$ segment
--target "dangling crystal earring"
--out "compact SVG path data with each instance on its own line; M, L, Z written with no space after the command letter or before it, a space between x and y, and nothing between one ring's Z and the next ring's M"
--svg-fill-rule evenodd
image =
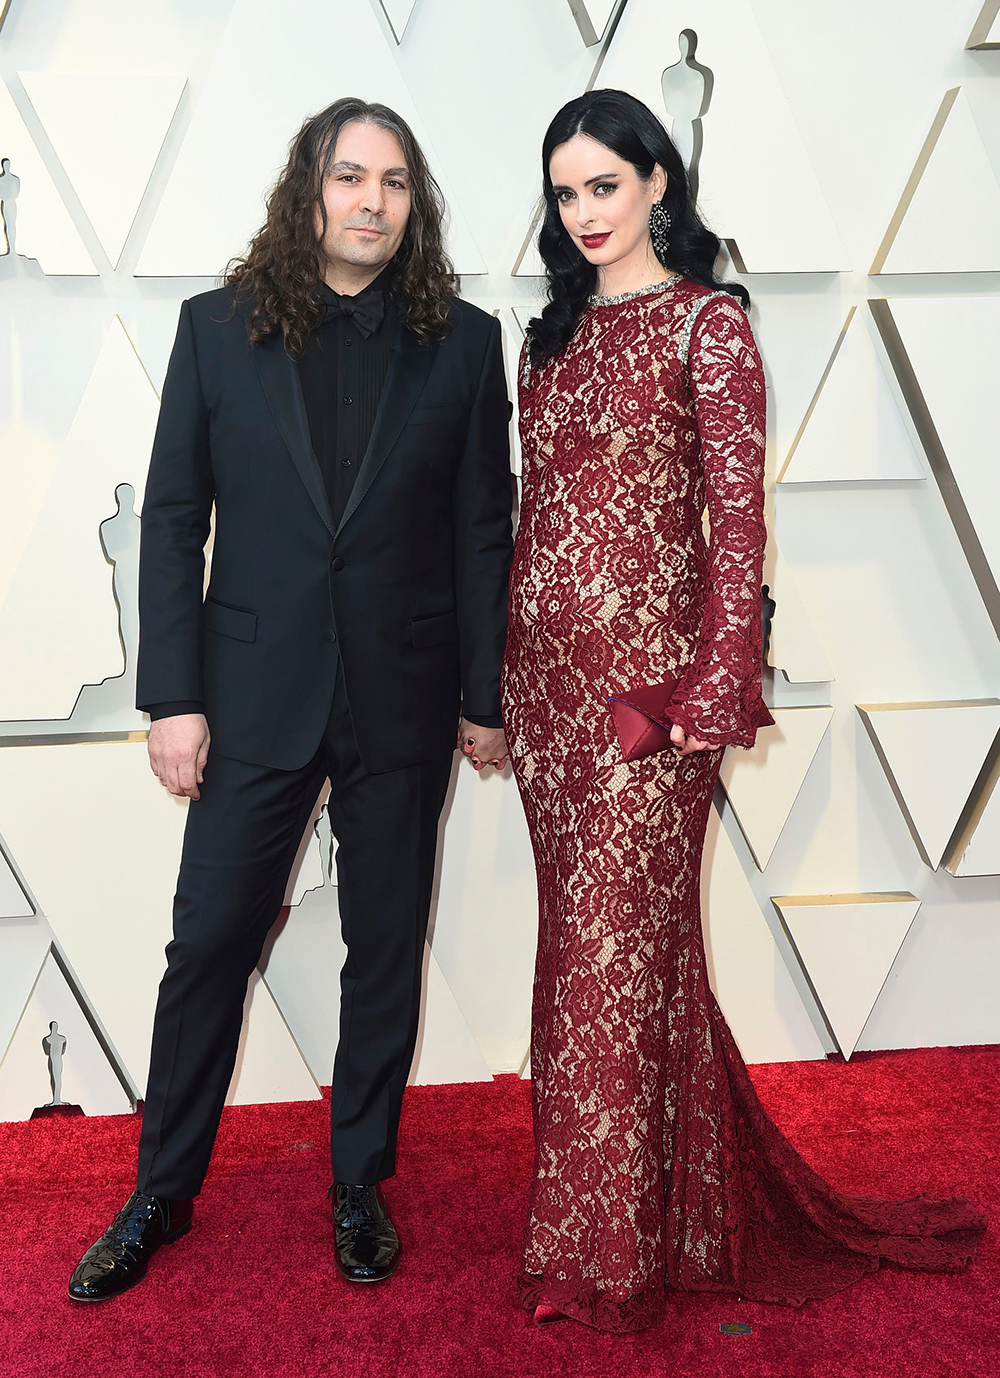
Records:
M672 223L672 219L662 201L657 201L652 204L649 216L649 227L652 244L657 258L664 264L670 246L669 233Z

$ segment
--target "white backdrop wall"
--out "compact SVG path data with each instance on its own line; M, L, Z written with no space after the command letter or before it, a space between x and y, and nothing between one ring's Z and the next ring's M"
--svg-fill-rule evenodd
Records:
M261 198L303 116L343 93L387 100L414 121L449 196L462 295L501 316L510 363L542 290L530 242L541 136L556 107L591 84L626 86L669 119L661 82L684 28L698 34L697 59L715 75L700 161L702 206L750 289L769 382L769 581L778 604L766 692L779 722L753 753L727 757L705 859L705 908L713 981L749 1061L824 1057L828 1051L998 1041L1000 1029L1000 787L995 792L1000 685L995 392L1000 343L1000 5L979 0L843 0L833 9L781 0L511 0L148 0L11 0L0 30L0 192L7 229L0 269L0 1117L21 1118L50 1097L41 1034L53 1018L68 1035L65 1096L92 1112L122 1110L141 1088L186 806L164 795L145 766L144 718L132 708L137 530L149 441L180 300L209 286L261 217ZM456 769L444 827L416 1080L468 1080L526 1068L535 910L530 850L513 780ZM328 828L319 816L249 1000L233 1100L302 1099L329 1079L335 1040L340 943Z

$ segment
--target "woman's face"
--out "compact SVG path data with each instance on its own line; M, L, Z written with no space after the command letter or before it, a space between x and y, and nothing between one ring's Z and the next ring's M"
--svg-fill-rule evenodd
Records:
M565 229L586 259L601 270L629 259L648 258L652 264L658 263L649 240L649 215L653 202L662 198L667 179L662 168L657 165L648 181L642 181L632 164L589 136L579 134L555 149L550 159L549 172Z

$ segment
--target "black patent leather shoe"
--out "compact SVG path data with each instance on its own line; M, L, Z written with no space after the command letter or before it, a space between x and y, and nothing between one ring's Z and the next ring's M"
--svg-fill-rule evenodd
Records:
M337 1268L344 1277L353 1282L376 1282L387 1278L398 1264L401 1248L399 1237L388 1215L383 1194L377 1184L357 1185L334 1183L329 1193L333 1203Z
M173 1201L136 1191L115 1217L110 1227L86 1252L71 1277L68 1292L70 1298L77 1301L100 1301L116 1296L140 1282L146 1274L149 1259L161 1245L174 1242L190 1231L193 1213L193 1200Z

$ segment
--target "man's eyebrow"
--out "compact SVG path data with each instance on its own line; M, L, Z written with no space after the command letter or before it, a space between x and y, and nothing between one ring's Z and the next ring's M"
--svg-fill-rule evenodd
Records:
M369 170L363 165L347 160L339 160L330 166L329 172L347 171L364 173ZM404 166L386 169L382 175L396 177L409 177L409 170Z

